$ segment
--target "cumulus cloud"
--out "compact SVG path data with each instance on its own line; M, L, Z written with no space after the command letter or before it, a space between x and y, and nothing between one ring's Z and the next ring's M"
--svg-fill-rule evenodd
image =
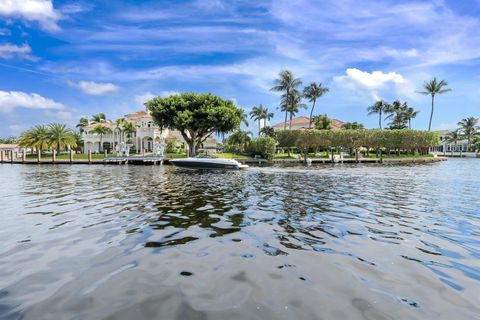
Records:
M175 91L170 91L166 90L168 91L162 91L158 94L155 94L149 91L144 93L145 94L137 95L135 97L135 102L136 102L143 105L146 102L154 98L159 96L164 98L172 95L176 95L180 94L179 92Z
M156 95L150 92L146 92L146 93L140 95L136 95L135 98L135 102L142 105L146 102L150 100L156 96Z
M112 83L99 83L91 81L83 81L77 82L79 83L69 81L68 84L72 87L79 89L81 91L86 94L93 95L105 95L117 92L120 88Z
M3 44L0 44L0 58L7 59L16 58L30 60L36 60L36 58L31 55L31 47L27 44L23 44L22 46L18 46L13 44L7 43Z
M60 13L54 8L52 0L2 0L0 3L0 16L15 18L19 18L26 21L37 22L44 30L51 31L56 31L61 30L57 23L62 17Z
M0 91L0 111L8 112L16 108L41 109L51 109L62 110L64 109L64 105L55 101L51 99L46 98L38 94L34 93L29 93L13 91L8 92L6 91Z
M371 73L354 68L347 68L345 75L334 77L335 82L344 84L349 85L358 86L370 89L377 89L382 87L389 83L396 84L401 84L406 82L405 78L401 75L395 72L385 73L381 71L374 71Z

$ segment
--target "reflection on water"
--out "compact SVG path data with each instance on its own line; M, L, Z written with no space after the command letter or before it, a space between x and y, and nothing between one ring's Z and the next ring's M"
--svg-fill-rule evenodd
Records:
M38 166L0 165L0 243L0 319L372 319L476 319L480 312L480 160L457 160L437 164L409 166L375 166L261 167L239 172L200 172L178 171L171 167L101 166Z

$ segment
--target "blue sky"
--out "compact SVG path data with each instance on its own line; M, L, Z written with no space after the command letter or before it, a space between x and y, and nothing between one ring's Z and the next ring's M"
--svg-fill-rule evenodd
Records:
M320 82L330 88L330 92L318 101L316 111L344 121L357 121L374 128L379 120L373 116L367 116L366 108L377 99L406 101L421 112L411 125L418 129L427 129L430 104L429 98L416 93L425 81L435 76L448 81L453 91L438 97L433 124L434 129L452 128L461 118L480 115L480 0L389 1L365 0L305 1L299 0L245 1L235 0L161 1L107 0L99 1L1 0L0 8L0 136L17 135L34 124L63 121L73 127L81 116L102 112L112 119L143 108L143 102L155 95L165 96L179 91L209 92L234 100L248 111L255 105L262 104L276 113L272 123L282 122L283 116L277 109L279 95L268 91L280 69L290 69L307 84L313 81ZM309 110L303 110L300 114L307 115Z

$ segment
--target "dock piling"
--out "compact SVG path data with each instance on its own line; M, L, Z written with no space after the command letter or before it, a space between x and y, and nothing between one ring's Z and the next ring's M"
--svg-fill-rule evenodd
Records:
M71 148L70 151L70 155L69 153L70 157L70 164L73 164L73 156L74 158L73 154L73 150Z
M90 149L88 152L88 164L91 164L92 160L92 156L91 151Z
M56 163L56 151L54 148L52 151L52 163Z

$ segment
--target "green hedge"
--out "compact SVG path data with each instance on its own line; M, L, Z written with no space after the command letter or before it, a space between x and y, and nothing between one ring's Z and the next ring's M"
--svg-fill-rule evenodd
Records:
M398 151L413 151L417 150L422 151L426 151L431 147L441 144L439 134L435 132L412 130L366 130L362 129L358 130L320 130L310 129L308 130L282 130L277 133L277 137L278 147L287 148L296 147L302 149L317 148L337 148L342 147L357 150L361 148L374 149L383 149L389 151L393 150Z

